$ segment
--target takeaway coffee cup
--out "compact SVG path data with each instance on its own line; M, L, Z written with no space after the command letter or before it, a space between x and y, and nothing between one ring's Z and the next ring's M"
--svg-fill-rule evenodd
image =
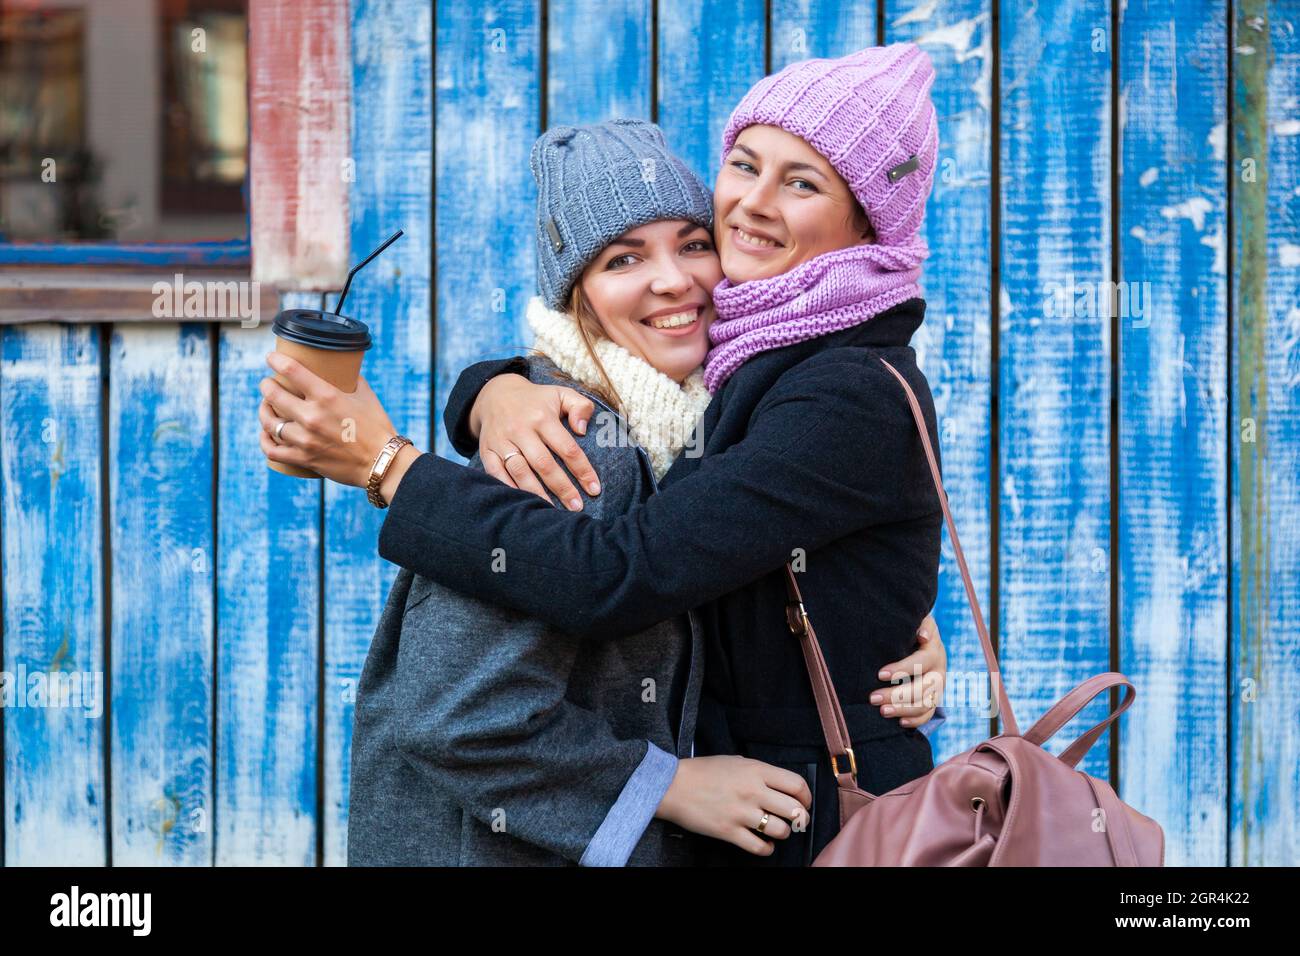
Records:
M323 311L310 309L287 309L277 314L271 329L277 337L276 350L291 356L317 375L345 393L355 391L364 353L373 343L367 325L358 320ZM319 474L310 470L268 460L268 467L287 475L308 478L321 478ZM296 395L302 397L281 374L275 373L273 377L282 386Z
M369 329L363 322L340 315L352 282L359 271L403 235L403 230L399 229L350 271L333 313L310 309L289 309L279 312L271 327L277 338L276 350L294 357L310 370L342 391L350 393L355 391L363 355L372 345ZM310 470L267 460L269 468L288 475L307 478L323 477ZM272 377L282 386L302 398L284 377L277 373Z

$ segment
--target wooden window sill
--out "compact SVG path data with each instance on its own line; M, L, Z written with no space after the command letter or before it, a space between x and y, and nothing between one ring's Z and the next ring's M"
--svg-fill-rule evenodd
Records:
M0 324L43 322L225 322L251 325L255 316L259 322L269 322L279 309L279 290L265 283L253 284L248 270L191 266L148 269L85 269L14 267L0 269ZM195 296L192 283L202 284L202 299ZM177 274L180 278L180 297L176 293ZM160 283L168 287L163 293Z

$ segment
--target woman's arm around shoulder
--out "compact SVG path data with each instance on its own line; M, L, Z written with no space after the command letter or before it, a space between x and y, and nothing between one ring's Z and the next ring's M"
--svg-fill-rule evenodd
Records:
M449 395L444 412L444 427L454 449L467 459L475 453L478 447L477 432L470 427L470 415L476 399L485 385L496 376L504 374L515 374L527 377L529 367L526 357L516 356L505 359L484 361L472 364L461 371Z
M893 351L910 383L925 384L906 350L845 349L827 359L800 364L786 372L757 406L746 437L722 453L705 457L693 473L669 485L621 515L600 522L562 514L532 496L429 454L415 460L396 493L380 534L380 556L465 592L514 607L580 635L609 638L630 634L738 588L782 566L796 546L811 552L857 528L930 516L939 509L919 437L902 389L878 360ZM491 550L502 547L514 561L511 575L482 574ZM928 389L916 389L924 407L930 404ZM933 409L926 416L932 430Z

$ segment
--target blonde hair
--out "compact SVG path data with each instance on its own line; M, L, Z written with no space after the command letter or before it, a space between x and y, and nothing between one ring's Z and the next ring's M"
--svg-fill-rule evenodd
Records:
M608 404L620 415L624 415L623 402L597 354L595 346L596 341L608 339L592 306L581 289L580 283L574 283L564 310L575 321L580 337L601 378L600 382L579 381L539 350L534 349L535 354L548 358L558 369L558 377L583 387L592 392Z

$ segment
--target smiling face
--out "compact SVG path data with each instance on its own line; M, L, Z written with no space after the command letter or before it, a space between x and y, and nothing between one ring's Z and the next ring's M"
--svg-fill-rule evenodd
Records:
M714 316L711 292L724 276L708 229L684 220L664 220L634 228L613 241L590 262L578 280L581 291L597 316L605 336L679 383L702 364L709 345L706 331Z
M827 160L804 140L779 127L753 124L740 132L725 159L715 185L715 231L723 271L732 284L783 274L820 254L875 240L866 216L844 180Z

